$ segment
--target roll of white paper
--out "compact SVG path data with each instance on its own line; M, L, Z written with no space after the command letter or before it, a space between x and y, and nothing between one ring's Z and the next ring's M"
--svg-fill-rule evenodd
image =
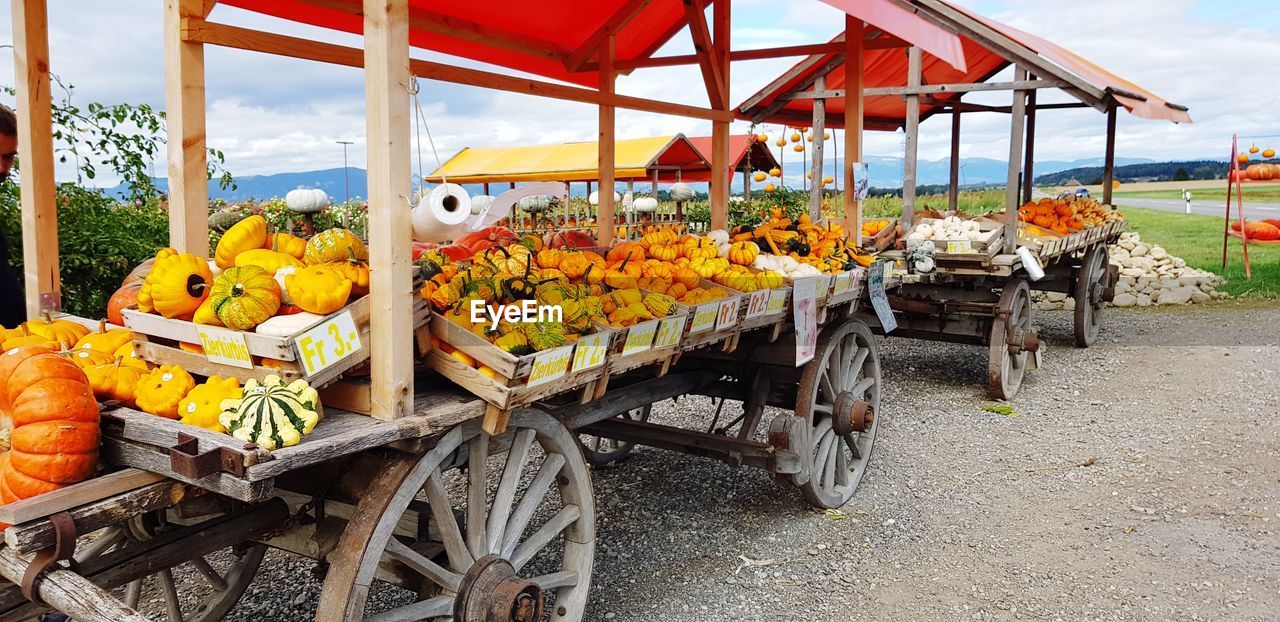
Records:
M441 184L431 189L426 196L419 201L417 206L413 208L412 217L413 235L416 240L422 242L440 242L453 239L455 232L471 215L471 198L461 186L454 184Z
M1027 246L1022 246L1017 248L1016 253L1022 261L1023 266L1032 281L1037 281L1045 277L1045 273L1036 256Z

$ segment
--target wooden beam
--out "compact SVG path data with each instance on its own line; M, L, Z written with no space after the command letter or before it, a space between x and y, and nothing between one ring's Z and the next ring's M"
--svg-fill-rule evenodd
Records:
M211 13L217 4L218 0L203 0L203 7L201 15L202 18L207 18Z
M811 129L813 140L811 167L812 180L810 186L810 202L809 211L810 219L815 223L819 222L823 216L821 208L823 193L823 167L824 143L823 136L825 129L825 99L814 99L813 104L813 109ZM818 76L815 85L815 90L821 90L825 88L825 76Z
M920 95L910 93L906 98L905 138L904 159L902 225L905 232L913 225L916 194L920 109ZM922 78L922 56L920 48L914 46L908 49L908 87L919 88Z
M710 193L711 229L728 229L728 202L730 194L731 165L730 160L729 134L730 126L729 120L713 121L712 134L712 171ZM726 94L722 105L715 108L728 112L730 106L728 97L730 74L729 52L731 48L730 31L730 0L713 0L713 8L714 60L718 66L721 83L720 90Z
M560 63L568 57L569 51L555 42L535 38L519 33L496 29L470 21L411 6L409 10L409 26L412 31L431 34L507 50ZM299 0L304 3L321 8L357 16L363 16L362 0Z
M717 58L713 58L714 48L712 37L705 19L705 12L699 0L683 0L684 7L692 42L708 95L711 108L722 109L728 108L727 95L723 90L724 82L720 73L720 64Z
M620 7L601 27L597 29L575 50L568 55L564 62L566 69L571 72L582 71L585 63L598 52L607 37L618 33L634 18L647 7L651 0L629 0L626 4Z
M960 144L961 110L957 108L952 111L951 139L950 146L948 204L948 209L952 211L958 210L959 179L960 165Z
M1005 206L1006 210L1004 228L1003 253L1010 254L1014 252L1016 246L1018 219L1018 184L1020 173L1025 121L1026 92L1016 90L1013 97L1007 181ZM1019 65L1015 70L1016 79L1025 79L1028 71Z
M14 69L18 123L17 136L22 165L21 222L27 318L35 319L43 312L61 310L61 300L57 206L52 131L52 108L46 0L12 1Z
M599 245L606 247L610 246L613 238L615 207L614 195L615 191L615 107L601 102L598 111L598 172L599 188L597 218L597 241ZM603 95L612 95L614 91L616 73L612 66L615 52L616 38L612 34L605 37L598 53L600 63L599 74L600 89Z
M844 171L845 189L843 197L844 219L846 238L856 245L861 242L862 216L862 203L855 200L854 189L853 164L863 161L863 99L861 95L864 83L863 56L865 41L859 37L846 37L844 53L846 60L845 78L848 89L844 98L845 122ZM845 32L863 32L865 23L849 15L845 15Z
M1036 122L1036 105L1037 93L1034 89L1026 93L1026 129L1023 172L1021 179L1021 198L1023 204L1031 201L1033 191L1035 134Z
M1113 102L1107 110L1106 133L1106 143L1104 159L1103 190L1103 204L1112 205L1114 176L1116 129L1118 108Z
M828 59L828 55L824 53L809 56L775 79L755 94L747 99L739 106L739 110L744 112L749 111L774 93L805 73L824 63L824 59ZM845 36L843 32L835 38L832 43L843 44ZM811 79L805 84L796 86L794 90L801 90L809 88L812 84ZM838 55L843 62L843 54ZM824 76L826 72L821 72Z
M817 76L827 74L844 63L845 59L844 54L842 53L830 57L794 86L796 91L805 90L811 87ZM783 108L790 101L780 96L758 110L752 113L752 120L758 123L769 117ZM745 104L739 108L744 111L749 108ZM783 76L795 74L797 72L791 71Z
M927 85L917 86L864 88L863 95L869 97L918 94L916 95L992 91L1027 90L1050 88L1061 88L1068 85L1062 81L1030 80L1031 81L987 83L962 83ZM785 98L792 99L836 98L844 96L844 89L833 89L820 92L814 91L805 91L788 94Z
M843 41L826 43L730 51L730 60L734 62L814 55L822 55L838 53L844 49ZM697 54L685 54L659 57L642 58L617 62L616 67L620 72L646 68L665 67L698 64ZM908 42L889 36L864 39L864 50L878 50L910 47ZM583 64L583 69L594 68L594 63Z
M187 40L181 27L183 20L203 20L204 0L164 0L164 33L166 121L168 140L169 226L170 246L182 252L208 258L208 177L206 145L204 48L202 42Z
M388 421L413 414L413 374L405 372L413 368L413 311L412 264L409 252L412 228L411 211L406 203L411 176L409 138L410 133L408 88L411 83L409 56L408 0L364 0L364 39L366 118L369 204L378 208L370 210L368 228L370 251L370 322L372 394L371 416Z
M798 127L808 126L812 121L810 113L805 111L785 109L772 113L768 118L768 122L786 124ZM863 115L863 129L878 131L895 131L903 126L903 121L899 119ZM836 112L828 111L826 117L826 126L831 127L847 127L845 114Z
M710 120L732 121L732 112L658 101L613 93L606 95L600 91L522 78L423 60L409 60L412 74L422 78L536 96L593 104L608 103L615 107L654 113ZM364 53L358 49L221 24L189 20L184 23L184 32L189 39L210 44L283 56L355 67L364 67Z

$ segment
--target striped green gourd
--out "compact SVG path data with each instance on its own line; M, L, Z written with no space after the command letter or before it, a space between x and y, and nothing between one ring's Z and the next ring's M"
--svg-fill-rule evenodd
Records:
M223 411L218 419L229 434L238 439L256 444L268 450L295 445L314 429L320 418L317 409L319 402L317 391L300 378L286 386L279 376L272 374L260 382L256 379L250 379L243 385L243 398L224 400L221 405Z

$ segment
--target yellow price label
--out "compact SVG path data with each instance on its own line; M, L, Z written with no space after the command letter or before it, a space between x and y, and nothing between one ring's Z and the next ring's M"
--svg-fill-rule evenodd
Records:
M622 352L622 356L627 356L644 352L649 350L652 346L659 324L659 320L652 320L644 323L634 325L629 328Z
M851 286L851 279L849 278L852 272L843 272L833 276L834 278L833 295L838 296L847 292L848 292Z
M574 346L564 346L544 351L538 354L534 360L527 386L532 387L554 381L566 375L573 356Z
M308 375L313 375L338 363L362 350L360 335L350 311L345 311L340 314L320 323L295 338L294 343L299 361Z
M785 310L788 294L788 290L779 287L778 289L770 290L767 307L767 314L771 315L780 314Z
M817 280L816 298L821 298L826 297L831 288L831 277L827 275L815 277Z
M653 345L654 348L664 348L673 347L679 344L681 335L687 316L678 316L680 317L669 318L661 320L659 326Z
M715 302L703 304L695 308L695 314L689 332L692 334L699 333L713 328L719 315L719 303Z
M253 369L252 360L244 333L237 331L212 327L198 326L198 334L206 357L211 363L220 364L247 369Z
M572 366L573 371L583 371L599 367L604 363L608 347L608 341L611 333L603 332L581 336L577 341Z
M949 240L947 243L947 253L952 254L965 254L974 252L971 240Z
M735 326L738 322L738 315L740 304L739 298L731 298L720 302L716 324L716 329L721 330Z
M749 320L766 314L772 290L756 290L750 294L747 310L743 318Z

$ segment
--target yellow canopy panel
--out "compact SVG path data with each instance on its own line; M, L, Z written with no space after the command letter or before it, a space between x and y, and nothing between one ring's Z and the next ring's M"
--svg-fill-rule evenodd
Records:
M445 178L452 183L497 183L535 181L595 181L598 177L597 141L545 145L480 148L465 148L426 177L428 182L439 183ZM707 167L707 163L682 133L677 135L621 140L615 141L615 180L633 180L649 179L653 167L660 166L665 170Z

